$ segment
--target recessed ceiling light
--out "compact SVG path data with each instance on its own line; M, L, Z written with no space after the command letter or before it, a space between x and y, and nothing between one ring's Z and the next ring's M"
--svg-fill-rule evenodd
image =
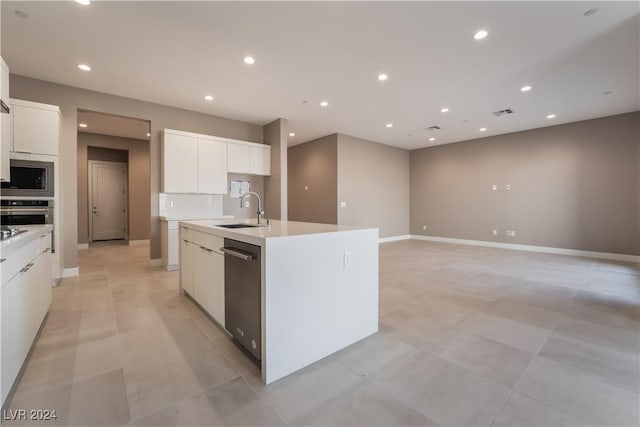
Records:
M21 10L15 10L14 12L16 16L17 16L24 19L28 19L29 17L29 15L25 12Z
M90 0L74 0L78 3L82 5L86 5L85 6L90 4Z
M255 59L251 56L246 56L244 59L244 63L250 65L254 64L255 63Z
M388 128L392 128L393 126L393 124L391 123L387 123L385 126Z
M381 81L386 81L388 79L388 75L383 73L378 75L378 80Z
M449 111L449 108L445 108L447 107L443 108L440 110L442 113L445 113Z
M322 107L326 107L330 104L326 101L322 101L321 103L320 101L320 106Z
M482 127L484 128L480 128L479 130L480 132L484 132L488 129L486 128Z
M152 135L149 133L147 133L146 136L149 137Z
M432 137L428 139L430 140L429 141L433 142L434 140L435 142L436 138Z
M612 94L612 91L607 91L603 92L603 94L607 95Z
M487 37L488 33L486 30L478 30L474 35L474 39L477 40L481 40Z
M548 119L552 119L556 117L556 115L554 114L550 114L545 117Z
M79 123L79 124L78 126L82 128L87 128L87 124L83 123Z
M289 137L295 137L295 133L291 132L293 133L289 133Z
M520 90L522 92L527 92L531 90L532 88L532 86L526 85L527 86L523 86Z
M586 17L591 16L597 13L600 10L597 8L593 8L588 10L582 14Z
M205 95L204 98L207 101L213 101L214 97L210 95Z
M78 64L78 68L81 70L86 71L91 71L92 68L89 65L85 64Z

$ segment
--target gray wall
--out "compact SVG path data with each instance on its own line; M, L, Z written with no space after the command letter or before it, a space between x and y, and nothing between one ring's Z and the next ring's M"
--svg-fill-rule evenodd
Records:
M264 143L271 146L271 175L265 178L265 218L287 221L287 205L288 201L287 192L287 137L288 133L287 126L287 120L280 118L268 124L263 127L263 139Z
M456 238L503 242L625 254L640 255L640 112L631 113L411 151L411 233ZM505 237L505 230L516 230L516 237ZM499 236L493 238L491 231L498 228ZM491 191L492 184L498 184L498 191ZM511 185L511 191L504 189L507 184Z
M341 134L338 134L338 203L347 202L346 208L338 207L338 224L371 227L378 227L380 238L405 235L409 234L410 168L410 158L409 151Z
M129 240L149 240L151 219L150 208L150 149L148 141L87 133L82 132L77 134L77 243L88 243L89 239L88 178L88 160L121 161L128 163ZM116 150L109 150L105 148L111 148Z
M315 140L288 148L288 194L289 198L288 211L289 220L298 221L337 224L337 204L338 174L337 170L338 140L337 134L333 134Z
M10 81L11 96L15 98L57 105L61 107L63 116L60 155L61 179L62 241L64 267L69 268L77 266L77 162L77 110L82 109L143 119L151 122L150 157L150 173L151 181L150 204L151 208L150 253L151 258L160 258L160 232L158 216L158 194L160 187L160 138L163 127L262 143L262 126L191 111L53 83L11 74Z
M232 198L227 194L223 196L223 213L226 215L234 215L235 218L257 218L257 201L254 196L249 196L251 199L250 207L242 208L240 206L240 198ZM232 180L247 181L250 183L250 190L259 194L263 202L265 201L264 192L264 179L262 176L239 174L228 174L228 184L229 186ZM271 218L268 215L267 218Z

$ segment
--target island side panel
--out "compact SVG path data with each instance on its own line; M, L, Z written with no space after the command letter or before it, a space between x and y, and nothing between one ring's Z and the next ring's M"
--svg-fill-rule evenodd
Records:
M264 301L263 380L268 384L311 364L378 331L378 229L370 229L287 237L267 240L265 250L265 266ZM351 266L345 267L345 252L350 252Z

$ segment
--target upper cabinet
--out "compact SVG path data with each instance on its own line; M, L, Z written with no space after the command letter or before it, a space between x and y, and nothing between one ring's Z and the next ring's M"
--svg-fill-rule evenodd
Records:
M162 191L168 193L189 193L224 194L228 193L227 173L242 173L258 175L270 175L270 159L271 147L266 145L168 129L164 129L162 147Z
M58 145L60 134L61 113L60 108L56 106L20 100L11 99L11 113L13 125L13 146L11 151L18 153L22 153L52 155L58 155L59 149Z
M11 127L10 114L0 111L0 180L5 181L10 181L10 167L9 160L12 142L10 125ZM0 98L8 107L9 103L9 70L7 65L0 56L0 65L1 69L0 78Z
M271 147L263 144L249 143L228 143L228 171L231 173L243 173L247 174L269 176L271 173Z

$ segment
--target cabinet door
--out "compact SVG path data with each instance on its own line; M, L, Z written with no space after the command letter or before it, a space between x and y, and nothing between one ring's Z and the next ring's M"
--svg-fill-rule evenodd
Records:
M207 263L208 273L208 284L209 288L205 305L206 309L209 313L221 326L225 327L225 316L224 267L224 255L214 251L208 253L209 262Z
M204 139L198 139L198 192L209 194L227 194L227 143L220 141Z
M182 239L180 251L180 280L182 289L194 298L194 252L196 252L193 244Z
M168 253L168 268L174 269L171 267L179 264L179 238L177 229L168 229L168 245L167 249Z
M209 262L207 249L194 244L193 254L194 252L194 298L200 305L206 309L206 304L208 289L207 283L208 281L208 268L207 263Z
M198 139L193 137L165 133L163 139L162 168L162 174L163 192L172 193L198 193Z
M11 132L11 115L0 113L0 164L0 180L10 181L10 172L9 153L12 149ZM5 62L0 58L1 75L0 76L0 97L5 103L9 103L9 70Z
M1 384L1 394L3 404L15 380L22 363L21 350L21 341L20 320L21 296L22 274L19 273L2 286L1 303L1 334L0 357L2 379Z
M13 129L13 151L39 154L58 155L58 145L60 120L58 112L39 108L29 107L19 105L12 105Z
M228 172L233 173L251 173L251 159L250 146L241 144L229 143L228 146Z
M271 171L271 160L270 155L271 151L270 147L264 147L266 148L251 146L250 148L251 170L251 174L258 175L270 175Z

